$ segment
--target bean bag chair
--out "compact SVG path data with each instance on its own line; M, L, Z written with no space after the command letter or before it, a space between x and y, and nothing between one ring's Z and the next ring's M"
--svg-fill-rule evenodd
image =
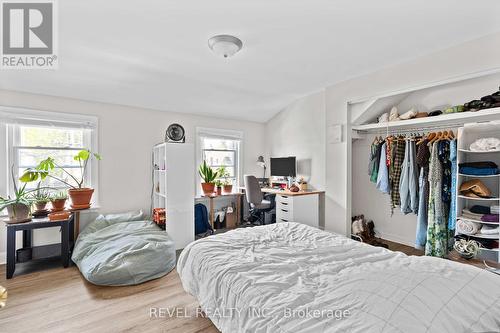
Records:
M139 284L165 275L175 267L176 259L175 245L166 232L150 221L144 220L143 212L130 212L121 214L100 215L83 230L76 241L72 256L72 260L78 267L83 276L90 282L97 285L121 286Z

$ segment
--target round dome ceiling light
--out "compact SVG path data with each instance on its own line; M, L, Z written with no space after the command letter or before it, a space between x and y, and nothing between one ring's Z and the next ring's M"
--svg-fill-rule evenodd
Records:
M240 51L243 45L242 41L238 38L230 35L218 35L213 37L208 40L208 44L211 50L216 54L225 58L227 58L232 56L239 51Z

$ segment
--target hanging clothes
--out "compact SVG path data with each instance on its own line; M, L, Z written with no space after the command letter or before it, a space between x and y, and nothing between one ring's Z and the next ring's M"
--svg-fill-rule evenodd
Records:
M368 169L368 175L370 176L370 180L375 167L376 159L376 154L377 146L375 142L375 141L371 143L369 160Z
M405 214L413 213L417 215L419 202L418 201L418 168L416 162L416 147L414 139L405 139L405 156L402 164L402 168L399 188L401 205L401 212Z
M451 199L449 211L448 226L450 243L454 241L453 236L455 234L456 216L457 218L456 211L456 204L457 196L456 198L457 182L457 140L451 140L450 145L450 151L449 158L451 165ZM454 245L453 244L449 244L449 248Z
M393 212L394 208L400 205L400 199L399 186L401 174L401 169L405 153L405 143L401 138L397 138L393 143L393 157L389 175L391 190L391 215Z
M451 173L450 150L450 141L446 140L438 141L438 151L439 159L442 165L442 170L443 174L442 181L442 198L446 205L448 205L445 209L446 214L446 218L448 218L449 204L451 203Z
M448 245L447 220L443 215L444 211L443 204L443 191L442 187L443 181L443 168L439 156L439 142L433 142L432 147L429 168L429 191L428 214L428 220L427 237L425 249L425 255L440 257L446 257Z
M387 151L387 143L383 143L381 150L380 160L376 185L376 188L383 193L388 194L390 194L389 175L388 171L386 155Z
M393 139L392 137L388 137L387 139L386 137L386 164L388 168L390 168L392 161L393 156L392 155L392 149Z
M419 185L419 201L416 234L416 240L415 247L418 249L424 249L426 244L427 236L427 232L429 189L428 175L429 169L429 163L430 153L428 145L429 140L425 139L418 145L417 155L416 158L418 167L420 168Z
M380 162L380 158L382 146L384 144L383 140L382 142L377 142L375 145L375 147L374 152L375 152L373 169L371 174L370 181L374 183L376 183L377 182L379 166Z

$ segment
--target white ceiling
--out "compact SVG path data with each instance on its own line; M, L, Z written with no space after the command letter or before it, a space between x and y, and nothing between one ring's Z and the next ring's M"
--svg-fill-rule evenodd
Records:
M500 0L469 1L463 0L380 0L376 1L344 0L182 0L174 1L134 0L65 0L59 2L59 71L0 71L0 88L147 108L258 121L266 121L295 99L334 83L461 43L500 30ZM243 49L231 59L217 58L207 47L208 38L217 34L232 34L243 40Z

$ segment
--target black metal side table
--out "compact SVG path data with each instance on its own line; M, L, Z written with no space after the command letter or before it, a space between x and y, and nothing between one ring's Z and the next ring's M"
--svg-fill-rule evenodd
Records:
M61 257L62 263L65 268L69 266L71 253L74 241L74 217L72 213L69 219L58 221L50 221L46 218L34 219L30 222L14 224L6 224L7 230L7 261L6 278L9 279L13 277L17 263L26 262L26 261L56 257ZM32 244L32 233L33 229L51 228L54 227L61 227L61 242L57 244L34 246ZM22 251L23 255L16 256L16 231L23 231L23 248L17 251Z

